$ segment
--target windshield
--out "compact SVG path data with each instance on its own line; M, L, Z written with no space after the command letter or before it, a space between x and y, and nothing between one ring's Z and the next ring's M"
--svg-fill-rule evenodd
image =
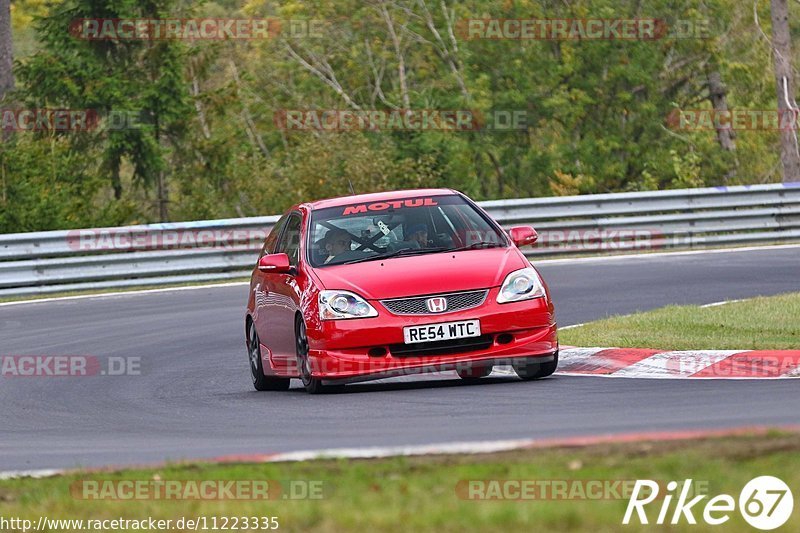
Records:
M403 255L434 253L454 250L507 245L507 239L484 216L459 195L442 195L444 196L416 197L390 201L348 205L312 211L308 248L309 261L314 267L363 261Z

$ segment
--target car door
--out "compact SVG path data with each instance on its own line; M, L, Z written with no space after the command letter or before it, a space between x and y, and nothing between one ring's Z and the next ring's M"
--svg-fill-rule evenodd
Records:
M270 358L271 345L270 338L271 332L269 331L271 322L269 315L270 311L268 297L268 289L265 278L265 274L258 269L258 261L265 255L273 253L289 217L289 212L278 220L265 240L253 270L250 286L250 305L251 313L261 344L268 349L261 354L265 358ZM266 361L263 367L267 368Z
M294 268L291 273L263 273L263 286L266 290L267 323L264 324L271 354L271 362L276 369L292 369L296 367L295 335L295 316L300 304L300 290L296 277L299 262L302 218L300 212L293 212L289 216L273 253L287 253L290 263Z

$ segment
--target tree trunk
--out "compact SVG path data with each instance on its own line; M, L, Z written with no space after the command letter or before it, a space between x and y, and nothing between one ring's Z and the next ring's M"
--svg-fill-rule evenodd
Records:
M114 196L116 200L120 200L122 197L122 187L120 175L120 167L121 161L118 155L111 165L111 175L112 187L114 192Z
M169 221L168 205L169 201L168 195L169 193L164 170L160 167L156 176L157 182L157 196L159 212L159 221L163 223ZM154 134L157 146L161 147L159 116L156 114L154 122Z
M160 222L169 222L168 205L168 192L165 175L163 170L159 170L158 175L158 193L159 215Z
M406 112L410 112L410 101L408 89L405 63L400 40L394 27L394 23L384 1L382 0L380 4L380 10L388 29L389 35L392 41L398 63L398 76L403 108Z
M708 74L708 80L709 98L717 116L724 116L728 111L728 107L726 99L727 90L725 86L722 82L719 70L714 70ZM729 128L719 128L717 132L718 141L723 150L732 151L736 150L735 135L734 129Z
M196 74L192 58L190 58L188 64L189 74L191 79L190 92L193 98L199 121L204 138L208 140L211 138L210 130L200 96L199 80Z
M781 127L780 136L781 160L783 168L783 182L792 182L800 180L800 150L798 143L796 126L797 120L797 106L794 99L794 83L792 70L790 33L788 21L788 0L771 0L772 35L777 95L778 111L781 124L791 123L791 127ZM785 120L791 116L792 120Z
M236 95L242 107L242 113L245 123L245 132L252 145L260 150L264 157L270 159L270 152L265 144L261 135L257 130L247 103L241 94L241 82L237 65L233 59L230 59L229 64L234 79Z
M495 156L491 150L487 150L486 152L495 170L497 179L497 194L498 198L503 198L505 185L505 181L504 170L496 156Z
M11 26L10 9L10 0L0 0L0 101L2 101L6 93L10 91L14 88L13 68L13 55Z

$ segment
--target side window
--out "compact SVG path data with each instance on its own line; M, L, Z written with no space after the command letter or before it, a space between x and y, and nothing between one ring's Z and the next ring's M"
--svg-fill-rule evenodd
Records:
M265 255L273 253L277 240L280 235L282 230L285 225L288 218L288 214L280 218L275 224L266 238L259 255L259 259Z
M297 267L299 259L300 233L301 218L299 214L293 213L289 219L284 230L275 253L286 253L289 257L290 265Z

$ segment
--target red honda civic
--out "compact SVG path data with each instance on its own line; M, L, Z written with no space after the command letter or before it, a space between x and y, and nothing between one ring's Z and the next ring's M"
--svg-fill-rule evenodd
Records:
M530 227L514 227L506 233L490 216L465 195L450 189L426 189L359 195L299 204L291 208L274 226L264 244L251 278L245 328L253 385L258 390L288 390L290 378L299 378L310 394L339 389L346 383L415 373L454 370L465 380L488 376L495 364L511 364L519 377L526 380L550 376L558 365L558 345L554 309L546 283L517 247L535 243L538 234Z

